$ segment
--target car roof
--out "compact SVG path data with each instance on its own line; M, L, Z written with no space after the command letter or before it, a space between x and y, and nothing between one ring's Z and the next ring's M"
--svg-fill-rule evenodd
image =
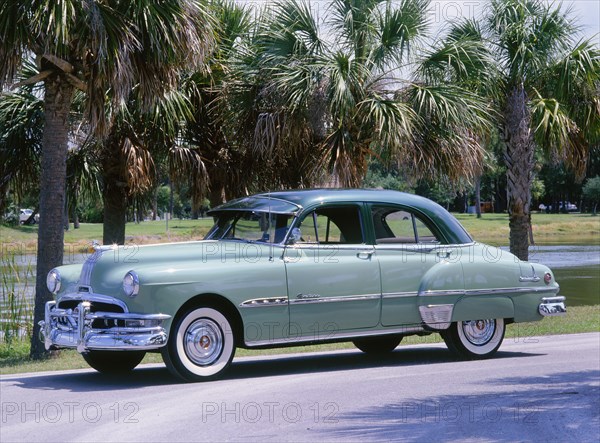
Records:
M298 205L304 208L309 207L316 206L325 202L329 203L354 201L371 202L384 202L401 204L411 206L426 207L432 204L438 206L433 202L423 197L412 194L390 190L372 189L352 189L330 188L318 188L312 189L288 190L257 194L257 196L275 198L288 201Z
M211 213L234 210L265 210L267 202L272 212L277 212L294 214L306 208L312 208L327 203L361 202L372 203L393 204L415 209L433 222L449 243L455 244L470 243L472 239L462 226L451 214L438 204L424 197L412 194L390 190L370 189L317 188L268 192L232 200L210 211ZM276 201L280 205L273 205Z

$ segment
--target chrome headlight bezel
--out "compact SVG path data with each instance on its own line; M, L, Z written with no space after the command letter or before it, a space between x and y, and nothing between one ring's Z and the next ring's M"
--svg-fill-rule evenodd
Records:
M125 274L122 285L124 293L129 297L134 297L138 295L139 291L139 277L135 271L131 270Z
M46 285L49 292L55 295L60 291L61 285L61 278L59 270L56 267L48 272L46 280Z

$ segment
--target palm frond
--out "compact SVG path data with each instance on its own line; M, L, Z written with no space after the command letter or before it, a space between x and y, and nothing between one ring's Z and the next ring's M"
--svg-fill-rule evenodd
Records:
M404 56L409 50L412 43L423 35L428 26L427 9L429 4L429 0L402 0L398 2L387 2L383 11L377 13L376 37L372 44L370 58L377 68L382 69L393 62L401 64Z
M418 67L420 77L431 83L437 83L443 81L464 84L473 84L478 83L484 85L489 82L492 63L488 52L482 41L469 38L463 38L459 39L452 37L438 43L429 51L425 51L424 56Z
M155 164L151 154L146 148L129 138L124 138L121 145L125 162L127 182L128 188L131 195L141 194L150 189L154 180L155 172Z
M209 177L206 166L198 150L188 146L175 145L170 148L168 156L169 174L174 183L189 183L193 199L200 202L207 194L209 187Z
M27 26L29 20L26 13L26 10L20 2L12 1L5 1L0 3L0 60L3 60L0 64L0 91L3 91L6 84L12 83L19 71L22 60L33 37Z
M334 0L330 6L331 17L328 19L328 24L340 39L337 43L340 47L340 49L351 52L356 59L364 61L368 57L373 39L376 34L376 21L374 12L380 4L385 3L386 0Z
M574 29L572 25L571 12L570 8L564 11L541 0L492 0L488 26L498 45L498 56L510 78L524 79L529 76L535 78L551 60L556 51L566 47L570 42Z
M0 190L5 190L10 183L19 196L23 196L33 183L37 183L39 175L42 133L44 125L43 103L41 99L33 93L24 90L13 93L0 95Z
M309 3L301 0L289 0L285 2L276 2L269 11L265 25L259 34L257 42L260 46L262 55L266 64L278 64L289 58L301 59L305 57L319 55L323 50L323 46L314 14Z
M543 98L539 96L531 100L532 117L535 135L542 145L552 148L564 156L565 151L569 148L571 136L579 131L577 124L571 119L557 100L552 98Z
M414 134L413 152L408 154L424 173L440 172L455 180L461 176L472 177L479 173L482 165L484 149L481 145L482 138L491 128L491 118L486 101L477 95L455 85L445 84L436 86L417 84L413 84L406 92L407 99L420 119L421 125Z
M403 145L410 143L418 116L410 106L398 100L385 98L377 95L372 95L362 101L358 106L357 112L361 115L361 119L366 123L361 130L366 133L387 151L392 154L398 153Z

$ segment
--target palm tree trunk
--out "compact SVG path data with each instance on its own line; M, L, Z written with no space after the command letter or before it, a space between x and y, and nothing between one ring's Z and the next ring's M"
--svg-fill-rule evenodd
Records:
M475 200L476 212L477 218L481 218L481 176L476 177L475 190Z
M152 203L152 221L156 221L157 220L158 210L158 187L154 187L156 188L153 190Z
M74 229L79 229L80 227L80 222L78 214L79 189L79 186L80 185L76 184L73 191L73 198L71 211L74 227Z
M40 224L38 232L36 283L33 332L31 340L30 356L35 359L43 358L47 353L43 344L38 338L40 329L38 322L44 320L45 302L52 300L52 295L46 287L46 278L48 273L52 268L62 265L63 260L64 236L64 216L66 185L66 166L68 139L68 116L74 88L66 81L60 77L52 76L45 81L44 109L45 122L42 143L40 187Z
M103 226L103 244L107 245L114 244L118 244L123 245L125 241L125 229L127 208L128 194L126 179L123 175L123 165L126 161L122 157L121 151L118 140L108 140L105 146L103 162L103 179L104 183L103 190L104 215Z
M505 160L507 168L507 191L510 234L510 251L522 260L528 260L529 233L531 224L530 211L531 196L530 191L532 182L534 161L534 144L530 128L531 119L527 104L527 99L523 84L518 84L508 94L504 119L504 140L506 144Z

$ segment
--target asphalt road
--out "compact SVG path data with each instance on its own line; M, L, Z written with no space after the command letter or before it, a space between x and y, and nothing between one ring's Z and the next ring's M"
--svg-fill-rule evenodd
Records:
M0 377L1 409L0 442L127 441L393 441L589 441L600 442L600 333L506 340L494 359L476 362L455 362L443 345L403 346L384 358L373 358L356 351L346 351L235 359L226 379L207 383L186 384L175 381L161 364L140 367L125 378L108 378L90 370L69 371Z

